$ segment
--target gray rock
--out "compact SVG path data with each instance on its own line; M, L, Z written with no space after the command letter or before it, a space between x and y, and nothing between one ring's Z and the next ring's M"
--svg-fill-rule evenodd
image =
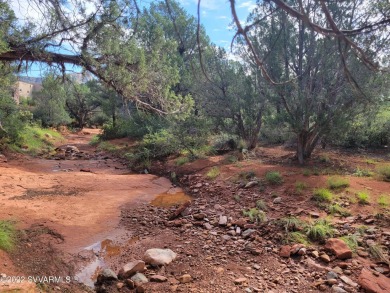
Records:
M207 230L211 230L212 229L212 225L206 222L205 224L204 222L204 226Z
M282 202L282 198L280 197L276 197L273 201L274 204L280 204Z
M148 281L148 280L144 274L140 273L136 273L135 275L131 277L131 279L134 283L138 284L147 283Z
M130 278L130 277L138 272L143 272L145 269L145 262L140 260L135 260L124 265L120 271L119 272L119 276L120 276L125 279Z
M246 238L251 237L249 236L255 232L257 231L253 229L248 229L242 232L243 239L244 238Z
M116 281L118 278L116 274L113 270L109 269L105 269L100 273L99 274L97 278L97 283L99 284L103 284L101 283L107 282Z
M332 288L332 292L335 293L348 293L348 292L341 288L335 285L333 285Z
M172 262L177 256L176 252L175 254L171 249L163 249L153 248L155 249L150 249L145 252L143 259L146 263L154 265L166 265Z
M333 272L335 271L331 271L327 273L327 277L328 281L330 279L337 279L338 277L337 273Z
M256 181L251 181L247 183L244 187L245 189L250 188L257 185L259 183Z
M228 219L227 216L223 216L221 215L219 219L219 225L222 226L226 226L227 224Z
M344 275L339 278L345 283L353 287L357 287L359 285L356 283L346 276L344 276Z

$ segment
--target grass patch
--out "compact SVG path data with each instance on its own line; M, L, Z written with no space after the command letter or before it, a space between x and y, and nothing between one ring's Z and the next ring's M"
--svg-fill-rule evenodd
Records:
M329 163L330 161L330 157L327 155L322 155L319 157L319 161L323 163Z
M308 237L300 232L289 232L286 237L286 242L289 243L300 243L305 245L306 246L310 245L310 241L309 241Z
M243 210L243 215L249 217L249 220L254 223L262 223L267 221L267 217L265 212L256 208L252 208L248 210Z
M115 153L119 151L121 149L117 146L116 146L109 142L105 141L103 141L98 145L97 149L101 151L105 151Z
M265 178L268 183L272 185L277 185L283 183L283 179L281 173L277 171L270 171L265 174Z
M10 221L1 220L0 223L0 249L4 250L5 251L10 251L14 248L15 242L15 238L16 230L13 223Z
M350 211L349 211L345 208L342 207L338 204L332 204L328 206L328 210L330 214L335 215L333 214L338 214L342 216L343 217L347 217L351 215Z
M266 203L262 200L261 199L256 201L256 206L259 210L266 211L267 211L267 207Z
M360 177L370 177L374 175L375 174L371 171L370 170L357 168L353 174L353 176Z
M377 172L383 181L390 182L390 165L385 165L387 166L381 166L377 168Z
M215 179L220 175L220 171L218 167L214 167L212 168L206 173L206 177L210 180L214 180Z
M21 152L26 152L30 154L35 155L43 151L49 152L53 150L55 142L59 142L65 140L60 133L54 130L41 128L37 126L27 126L20 132L20 142L16 145L11 146L12 149Z
M306 176L307 177L311 175L311 171L308 169L304 169L303 172L303 176Z
M384 195L380 195L378 199L378 203L381 207L385 207L389 206L390 202L389 201L389 195L382 194Z
M370 197L368 192L366 191L359 191L361 192L357 192L356 195L357 199L359 204L366 205L370 203Z
M344 241L351 250L351 251L356 252L358 245L357 235L353 234L351 235L340 237L340 239Z
M327 238L331 237L334 235L335 231L330 223L325 219L319 219L307 225L306 224L305 231L308 238L314 241L323 241Z
M297 181L295 184L295 188L298 193L302 193L306 188L307 190L307 184L303 182Z
M365 233L368 229L368 227L364 225L360 225L362 226L357 227L357 231L360 235L364 235Z
M390 265L390 262L383 249L382 246L381 246L377 244L374 244L369 246L369 251L370 253L373 257L374 258L383 262L389 265Z
M285 218L281 218L278 222L285 230L287 232L292 231L296 231L301 230L304 226L304 222L298 218L294 217L283 217Z
M318 188L320 189L315 189L312 197L315 201L320 202L330 202L332 201L334 196L333 193L329 190L325 188Z
M100 142L100 136L98 135L94 135L91 139L89 143L89 145L93 146L97 146Z
M347 179L337 176L333 176L329 178L328 179L327 184L329 189L339 189L349 187L349 182Z
M180 158L176 159L175 163L177 166L181 166L189 162L190 161L188 157L178 157Z
M373 159L366 159L364 162L368 164L370 164L374 165L378 162Z

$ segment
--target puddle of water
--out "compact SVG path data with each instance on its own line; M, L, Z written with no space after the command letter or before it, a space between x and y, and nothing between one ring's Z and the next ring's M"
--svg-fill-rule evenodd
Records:
M175 193L164 193L160 194L152 200L150 204L157 207L168 207L173 206L178 204L182 204L186 202L191 200L191 197L187 195L183 192L177 192Z
M122 250L122 247L135 244L140 239L139 236L131 238L123 243L119 243L111 239L105 239L102 241L97 242L83 249L92 251L95 255L95 259L82 268L75 276L76 280L90 287L94 287L94 283L97 279L98 274L105 268L109 267L107 264L110 258L117 256L119 256Z

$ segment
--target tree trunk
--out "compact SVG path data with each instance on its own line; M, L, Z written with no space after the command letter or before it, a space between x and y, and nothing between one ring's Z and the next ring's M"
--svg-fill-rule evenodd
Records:
M309 132L305 131L301 131L297 136L297 156L299 164L303 165L305 163L306 159L310 158L312 153L314 150L320 138L321 137L319 132L315 131Z

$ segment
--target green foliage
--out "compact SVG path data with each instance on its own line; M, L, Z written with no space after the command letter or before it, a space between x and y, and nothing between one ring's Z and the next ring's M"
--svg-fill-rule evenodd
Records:
M389 195L387 195L383 194L379 196L378 200L378 204L382 207L386 207L390 205Z
M99 144L100 142L100 137L99 135L95 135L90 139L92 140L88 143L92 146L95 146Z
M351 212L347 210L348 209L342 207L338 204L332 204L328 206L329 213L333 214L331 215L337 214L341 215L343 217L347 217L351 215Z
M40 92L34 93L34 100L36 101L37 105L33 112L34 118L40 120L43 126L47 127L51 126L56 127L60 125L65 125L70 123L71 119L69 115L65 110L65 106L67 94L63 85L62 80L53 73L49 73L42 81L42 89Z
M374 173L371 171L370 170L357 168L353 174L354 176L361 177L369 177L373 176Z
M358 227L357 226L357 231L360 235L364 235L366 231L367 231L369 227L365 226L366 225L362 225Z
M385 181L390 182L390 165L383 165L385 166L380 166L377 168L377 172L381 177L383 181Z
M356 194L357 200L358 198L358 203L362 204L363 205L369 204L370 202L370 197L368 192L366 191L359 191L361 192L357 192Z
M320 219L308 224L305 228L306 234L308 238L314 241L324 241L325 239L333 236L335 231L334 230L332 225L325 219Z
M333 199L333 193L329 190L324 188L314 189L313 197L312 198L318 202L331 202Z
M35 125L28 125L20 132L20 136L18 142L10 146L18 151L25 151L33 155L34 155L43 151L48 152L52 150L56 142L60 142L64 140L64 139L60 133L54 130L50 129L41 128Z
M103 142L100 142L97 148L99 150L105 151L113 153L117 153L118 152L120 148L119 147L112 144L112 143L105 141L101 141Z
M256 201L256 206L259 210L266 211L267 211L267 206L265 202L262 200L260 199Z
M304 169L303 171L303 175L307 177L311 175L311 171L308 169Z
M175 163L177 166L181 166L189 162L190 161L188 157L178 157L180 158L176 159Z
M265 174L265 178L268 183L272 185L278 185L283 183L283 178L281 174L277 171L269 171Z
M252 208L248 210L243 210L243 215L249 217L249 219L251 222L258 223L263 223L267 221L267 217L265 212L256 208Z
M378 244L374 244L369 246L369 251L372 256L376 259L381 261L389 265L390 265L390 262L388 256L386 255L382 246Z
M13 223L9 221L1 220L0 223L0 249L7 251L11 251L14 247L15 243L15 238L16 230Z
M305 245L306 246L310 245L310 242L307 236L300 232L296 231L294 232L289 232L286 236L286 242L288 243L292 243L292 244L296 243L300 243Z
M351 250L351 251L356 252L358 246L357 235L354 234L350 235L344 236L339 238L344 241Z
M349 186L349 181L346 179L341 177L335 176L331 176L333 177L328 178L327 184L330 189L338 189L345 188Z
M304 227L305 223L301 220L299 218L293 217L283 217L285 218L281 218L278 222L285 230L286 232L293 231L298 231L302 229Z
M297 181L295 184L295 188L298 193L302 193L306 188L307 190L307 184L303 182Z
M206 177L210 180L214 180L215 179L220 175L220 171L218 167L214 167L212 168L206 173Z

